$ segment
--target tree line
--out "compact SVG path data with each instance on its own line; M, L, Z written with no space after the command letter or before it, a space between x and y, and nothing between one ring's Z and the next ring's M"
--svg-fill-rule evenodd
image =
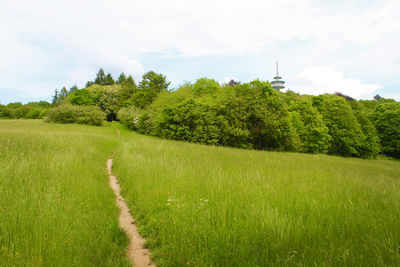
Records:
M212 145L264 150L301 152L306 153L323 153L350 157L373 158L380 154L400 158L400 103L394 100L377 97L373 100L357 100L339 93L314 96L297 94L291 91L284 93L273 89L270 83L266 81L254 80L248 83L242 83L234 81L222 85L213 79L201 78L193 83L188 82L173 90L169 89L170 83L164 75L150 71L144 74L137 84L131 75L127 76L122 72L115 81L110 73L106 74L101 68L93 81L88 81L85 88L80 89L74 86L68 90L64 88L56 91L53 98L52 109L48 114L48 121L67 123L81 123L95 125L101 125L104 120L118 120L127 127L140 133L157 136L164 138Z

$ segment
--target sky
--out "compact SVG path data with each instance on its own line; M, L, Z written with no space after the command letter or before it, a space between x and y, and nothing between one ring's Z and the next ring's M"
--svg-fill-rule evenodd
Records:
M50 101L55 89L74 86L84 87L88 80L93 80L100 67L117 78L120 73L131 74L137 82L144 73L151 70L166 75L173 89L188 81L194 82L201 77L213 78L221 83L233 79L243 82L259 79L271 81L276 74L275 65L279 60L279 73L286 82L286 88L302 94L318 94L339 92L358 99L371 99L375 94L400 101L400 0L299 0L295 1L289 0L204 0L200 1L182 0L116 0L112 1L92 0L56 0L16 1L0 0L0 104L45 100Z

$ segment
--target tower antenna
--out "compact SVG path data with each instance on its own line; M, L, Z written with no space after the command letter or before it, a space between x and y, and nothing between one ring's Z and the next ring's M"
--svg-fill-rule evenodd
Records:
M278 61L276 61L276 69L277 75L275 76L279 76L278 67Z
M285 81L282 80L282 77L279 76L278 61L276 61L276 77L273 77L273 81L271 83L273 88L279 91L285 88Z

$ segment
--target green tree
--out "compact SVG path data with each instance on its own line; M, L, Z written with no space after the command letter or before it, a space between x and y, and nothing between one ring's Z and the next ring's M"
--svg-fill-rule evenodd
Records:
M90 105L94 105L95 103L90 93L89 89L85 88L86 89L82 89L78 90L69 96L70 100L70 103L73 105L83 106L84 105L88 106Z
M365 140L361 127L353 113L351 107L345 98L335 95L324 94L314 98L314 104L322 115L325 124L329 130L329 134L332 138L332 140L327 153L337 155L359 157L360 153L359 149L362 145L363 140Z
M325 125L321 116L316 108L312 106L311 100L305 98L300 98L290 103L289 110L291 114L293 124L300 138L301 143L301 147L300 151L308 153L327 153L331 138L329 134L329 129Z
M55 89L54 96L53 94L52 100L52 104L58 104L60 101L60 97L58 89Z
M121 84L125 81L127 77L126 76L123 72L119 75L117 82L115 83L119 85Z
M370 110L362 103L366 103L364 102L356 101L346 101L351 105L353 112L354 116L356 117L357 121L361 127L361 132L362 130L364 138L361 142L361 146L356 149L360 152L360 157L365 158L375 158L379 154L380 150L380 144L378 135L375 127L373 123L369 118L371 114Z
M11 110L7 107L3 105L0 104L0 118L6 119L10 119L13 118Z
M162 110L161 118L157 125L160 136L170 139L181 140L215 145L219 144L221 136L220 129L221 122L214 112L210 108L209 106L192 98L189 98L181 102L176 105L167 107Z
M111 85L115 84L115 82L111 74L109 73L105 76L104 80L103 85Z
M60 90L59 97L59 101L61 101L65 99L68 94L68 92L65 86Z
M134 80L130 74L128 77L123 79L123 80L120 84L120 100L123 106L128 101L137 90L137 86Z
M400 103L396 102L381 102L379 106L376 109L373 115L374 120L382 148L382 152L386 155L391 156L396 158L400 158Z
M201 96L205 94L212 94L216 92L220 86L218 82L213 79L203 78L199 78L193 85L193 91L196 97L197 96Z
M70 88L69 93L70 94L75 92L79 89L76 84Z
M167 91L170 84L171 83L167 81L165 76L161 74L158 74L152 71L149 71L142 76L142 81L140 81L138 89L134 94L129 101L129 103L135 106L143 109L152 103L159 94L164 91Z
M118 88L119 87L107 87L100 91L100 96L98 101L97 104L106 114L108 122L109 121L117 120L116 119L117 114L120 107Z
M101 67L97 74L95 79L94 83L99 85L103 85L105 81L105 74L103 69Z
M92 81L88 81L85 86L85 88L88 88L94 84L94 82Z

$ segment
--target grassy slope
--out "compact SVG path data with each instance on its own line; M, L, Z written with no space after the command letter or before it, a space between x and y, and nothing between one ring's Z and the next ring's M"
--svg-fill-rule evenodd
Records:
M155 139L123 131L120 140L116 139L115 129L74 125L45 124L39 121L0 121L0 265L111 266L128 264L123 257L123 250L128 241L117 225L117 209L114 205L114 196L108 187L104 162L113 149L119 145L114 162L115 169L135 217L140 220L140 230L146 236L158 264L164 266L196 265L231 266L290 265L392 265L400 265L400 191L400 163L395 161L349 159L319 155L261 152L203 146Z
M356 265L360 266L400 265L400 163L386 160L367 160L315 155L250 151L226 148L220 148L160 140L123 131L121 145L114 159L115 170L134 215L140 222L141 233L146 236L158 264L165 266L197 265L202 266L306 265L331 266Z
M118 211L114 204L114 196L108 185L105 164L107 158L118 142L112 129L74 125L63 125L47 124L40 121L0 121L0 266L7 266L124 266L128 264L124 257L124 247L127 243L127 238L119 228L117 220Z

